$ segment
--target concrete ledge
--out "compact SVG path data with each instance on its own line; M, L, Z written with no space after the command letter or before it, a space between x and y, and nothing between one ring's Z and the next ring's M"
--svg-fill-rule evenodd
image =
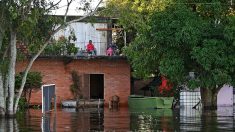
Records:
M101 101L97 100L80 100L79 102L79 106L90 107L99 107L97 106L102 107L104 106L104 100L102 99L99 100ZM65 100L67 101L62 101L62 107L69 108L76 108L76 101L74 100Z

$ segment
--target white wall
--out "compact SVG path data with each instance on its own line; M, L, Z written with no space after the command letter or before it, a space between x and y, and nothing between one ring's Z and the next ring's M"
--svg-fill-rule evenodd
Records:
M94 45L97 50L97 55L105 55L106 51L107 43L107 31L100 31L95 29L100 28L107 28L107 23L92 23L78 22L70 25L64 30L62 30L55 35L55 38L57 38L63 35L64 36L66 37L69 36L71 31L74 30L75 35L77 39L75 42L77 48L78 47L84 50L86 46L90 39L91 40L92 40Z
M228 85L224 85L220 90L217 96L217 105L220 106L233 106L233 87Z

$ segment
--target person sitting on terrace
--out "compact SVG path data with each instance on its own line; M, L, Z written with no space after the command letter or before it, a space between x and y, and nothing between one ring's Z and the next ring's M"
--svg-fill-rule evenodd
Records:
M111 44L110 44L107 49L106 51L106 55L111 56L113 55L113 50Z
M93 44L92 45L92 40L89 40L89 44L88 42L86 49L88 53L88 54L95 55L96 55L96 50Z

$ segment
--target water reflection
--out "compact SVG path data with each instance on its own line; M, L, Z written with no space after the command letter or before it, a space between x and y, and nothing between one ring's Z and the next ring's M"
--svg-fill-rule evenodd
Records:
M67 131L71 132L82 131L102 131L104 130L103 123L104 119L103 114L104 113L103 109L86 109L78 111L78 112L74 109L63 109L56 112L56 130L59 131Z
M201 131L201 126L202 128L201 123L202 123L201 120L202 110L200 109L192 109L192 107L182 107L184 108L180 108L180 113L179 111L180 115L179 118L180 130L183 131Z
M11 119L13 118L7 119L3 118L1 119L0 117L0 131L3 132L18 132L19 131L18 124L17 120L15 119Z
M42 116L42 121L41 128L43 132L56 132L56 114L55 113L53 114L49 113Z
M121 108L118 110L114 110L104 109L104 131L126 131L130 130L130 122L131 124L130 118L130 114L128 110L128 108Z
M178 125L173 122L177 122L174 117L173 115L173 111L170 109L138 109L136 110L130 110L131 114L130 119L131 117L131 128L129 128L133 131L150 131L154 130L165 131L174 131L174 128Z
M173 110L169 109L130 110L127 108L120 108L119 110L99 109L86 109L78 111L78 112L74 109L61 109L54 113L47 114L44 116L42 115L41 110L36 110L30 109L27 113L22 113L17 116L17 120L15 119L10 119L0 118L0 132L16 132L20 131L29 132L35 131L52 132L75 132L98 131L163 131L167 132L176 131L233 131L234 125L234 113L232 107L219 107L217 111L207 111L197 110L189 108L182 108Z
M233 131L234 123L234 118L233 107L217 107L219 108L215 111L208 111L200 109L199 110L193 109L190 107L180 108L180 117L179 115L180 121L180 131Z

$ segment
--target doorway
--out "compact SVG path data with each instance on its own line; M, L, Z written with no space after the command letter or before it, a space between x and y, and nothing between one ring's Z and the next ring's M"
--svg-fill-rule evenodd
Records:
M104 99L104 74L90 74L90 99Z

